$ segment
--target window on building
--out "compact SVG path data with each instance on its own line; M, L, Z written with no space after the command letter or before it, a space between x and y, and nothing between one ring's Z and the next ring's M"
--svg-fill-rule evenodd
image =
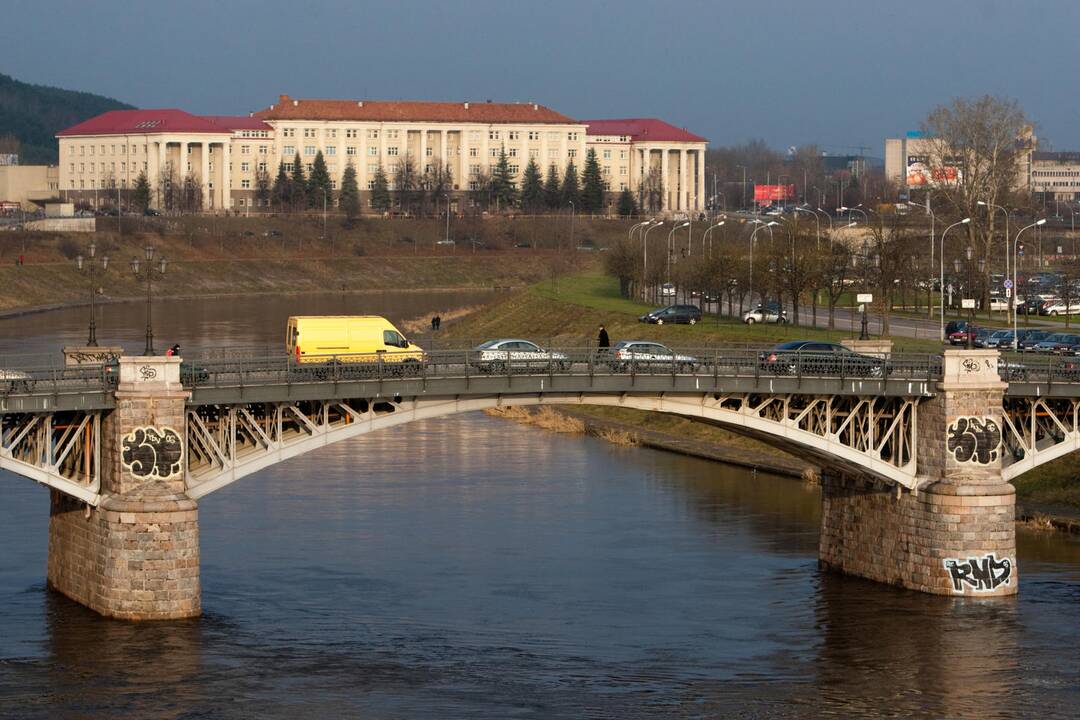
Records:
M326 137L329 138L336 138L337 136L337 130L332 128L326 130Z
M425 154L428 158L433 156L433 147L429 146L425 148Z
M249 172L250 170L250 163L246 162L242 162L241 165L241 171L244 172Z
M315 138L315 129L311 128L303 128L303 138Z
M558 141L560 138L560 133L557 131L551 131L547 133L549 141Z
M518 153L518 149L515 147L511 147L508 151L508 156L511 157L517 157Z
M575 158L577 155L577 150L572 148L568 150L568 157L571 158Z
M520 166L516 164L508 164L509 173L517 175L520 171Z
M501 149L502 148L489 148L489 152L491 157L499 157Z
M90 152L89 154L92 156L95 154L95 146L91 145L89 146Z
M316 146L310 145L304 146L304 156L314 156L316 153Z
M292 173L294 170L294 162L284 162L282 165L286 173Z
M578 133L576 132L568 132L567 137L568 141L572 142L576 142L578 138Z
M515 141L520 139L520 131L508 131L508 140Z
M469 149L469 157L478 157L479 155L479 149L475 147L473 147Z
M387 148L387 156L398 156L398 146L392 146Z
M295 128L284 128L282 132L282 137L288 138L295 137Z
M242 189L249 189L251 186L251 181L248 179L242 179L240 183Z
M345 137L348 139L353 139L357 138L357 129L345 129Z
M529 149L529 158L534 160L539 158L540 150L536 148L531 148L533 149Z
M259 162L257 167L258 171L262 172L266 172L267 170L267 163L265 162Z
M540 140L540 131L528 131L528 140Z
M492 129L493 130L489 130L489 140L498 140L500 137L500 131Z
M378 163L369 163L367 166L367 170L368 174L373 175L377 173L378 169Z
M242 145L240 148L241 153L239 154L245 155L250 154L250 145Z
M620 166L620 170L619 175L623 176L627 175L628 171L628 170L627 166Z
M470 175L475 177L481 173L481 164L471 164L469 167Z
M470 142L479 142L481 138L481 132L476 130L469 132L469 138Z
M269 154L268 153L268 146L264 145L263 146L259 146L258 150L258 154L263 155Z
M379 129L369 129L367 132L367 137L370 139L378 139L379 135Z
M399 130L394 129L390 129L386 131L386 135L387 139L396 140L399 136Z
M602 152L602 158L606 160L610 160L611 158L611 150L609 149L604 149Z
M355 156L357 153L357 147L351 145L346 147L346 152L347 156Z
M331 145L326 147L326 153L324 153L328 156L335 156L336 154L336 146Z
M375 157L373 156L378 156L378 148L374 146L372 146L368 148L368 156Z
M559 149L549 149L548 154L549 159L558 159L559 155Z
M619 155L620 159L625 160L627 157L627 151L625 150L621 150Z
M283 145L283 155L290 156L295 155L295 146L291 145Z

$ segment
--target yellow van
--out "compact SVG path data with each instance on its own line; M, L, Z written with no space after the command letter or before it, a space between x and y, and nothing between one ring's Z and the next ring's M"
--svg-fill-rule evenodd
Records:
M384 363L418 363L424 360L424 351L418 346L410 343L392 323L380 316L294 316L288 318L286 344L286 351L300 363L324 363L334 359L340 362L375 362L381 359Z

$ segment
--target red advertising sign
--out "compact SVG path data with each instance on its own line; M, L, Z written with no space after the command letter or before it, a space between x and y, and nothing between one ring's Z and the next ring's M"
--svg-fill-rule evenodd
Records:
M759 204L765 205L778 201L794 201L796 198L795 187L794 183L789 185L754 185L754 201Z

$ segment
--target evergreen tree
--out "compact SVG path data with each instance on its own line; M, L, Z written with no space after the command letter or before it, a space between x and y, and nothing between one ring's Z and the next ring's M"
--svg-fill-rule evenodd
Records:
M307 206L307 183L304 168L299 153L297 153L294 158L293 170L291 179L290 190L291 200L293 208L302 208Z
M516 198L517 193L513 175L510 170L508 156L504 148L500 150L499 159L492 173L491 183L493 194L500 208L508 208L512 206Z
M141 171L136 180L133 190L131 201L134 206L140 211L145 211L149 206L151 199L151 187L145 171Z
M589 214L597 214L603 211L604 205L604 195L606 187L595 150L590 148L587 153L582 177L583 185L581 196L582 210Z
M273 202L277 203L280 209L286 208L291 202L291 181L287 173L283 162L279 162L278 172L272 188L271 197Z
M312 170L307 182L307 193L309 206L315 208L322 207L325 191L325 199L328 206L332 206L334 197L332 183L322 151L318 151L315 157Z
M579 211L582 209L579 185L578 174L575 166L572 160L567 165L562 185L561 192L560 208L565 208L571 204Z
M557 171L555 165L550 165L543 190L544 202L545 206L550 210L558 210L561 199L561 187Z
M389 190L389 185L386 173L380 162L373 179L373 184L371 192L371 204L373 208L385 212L391 207L391 196Z
M534 159L530 160L524 172L521 191L521 207L529 213L536 213L544 204L544 193L543 180L540 169Z
M628 218L637 214L636 202L633 194L628 188L621 191L618 201L618 212L620 216Z
M339 194L339 205L347 218L351 219L360 214L360 202L356 169L350 160L345 169L342 178L341 188Z

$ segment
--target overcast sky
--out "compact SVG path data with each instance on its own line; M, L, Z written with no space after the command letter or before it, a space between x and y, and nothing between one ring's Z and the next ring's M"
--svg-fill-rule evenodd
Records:
M536 101L576 118L657 116L706 136L714 144L733 144L760 137L778 149L813 141L838 154L849 146L868 145L880 157L883 138L916 128L928 110L956 95L998 94L1017 99L1056 149L1080 149L1071 76L1080 66L1080 1L1050 0L1034 3L999 0L818 0L726 1L720 0L534 0L468 0L369 2L362 0L143 0L3 0L4 39L0 46L0 71L22 80L105 94L141 107L179 107L196 113L243 114L275 102L279 92L296 97L459 100Z

